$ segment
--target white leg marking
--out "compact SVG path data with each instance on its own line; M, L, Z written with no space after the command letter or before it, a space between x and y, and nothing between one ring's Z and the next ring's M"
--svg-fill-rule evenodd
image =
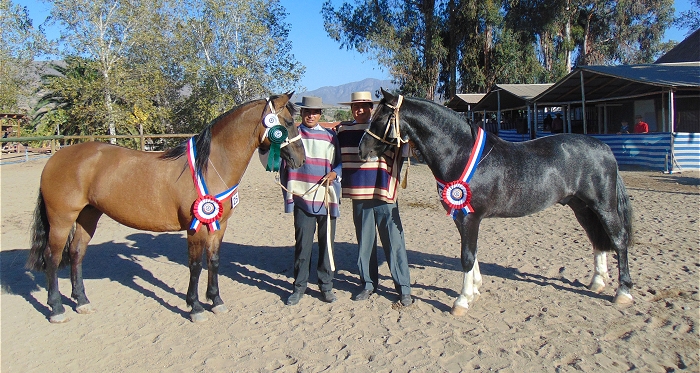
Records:
M609 277L607 265L607 259L606 252L594 249L594 274L591 280L589 287L591 291L598 293L602 292L606 285L606 281L609 280Z
M463 285L460 296L455 300L454 305L456 307L468 308L468 303L474 301L474 270L464 273L463 281Z
M482 277L480 271L478 259L475 258L475 261L473 269L474 275L474 286L475 292L477 295L479 294L478 289L482 284Z
M615 304L630 304L634 303L633 297L632 296L629 292L625 291L624 291L620 288L618 288L614 301Z

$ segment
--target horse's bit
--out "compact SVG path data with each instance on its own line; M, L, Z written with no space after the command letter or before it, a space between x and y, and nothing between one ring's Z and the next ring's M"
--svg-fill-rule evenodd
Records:
M397 103L394 107L386 102L385 105L394 110L390 117L385 128L384 134L381 138L377 135L371 132L369 128L365 129L366 133L385 144L396 146L400 148L402 143L407 143L409 140L403 140L400 135L399 118L399 110L403 100L403 96L399 94L398 98ZM389 128L393 128L395 139L395 143L388 140L387 137L389 134Z

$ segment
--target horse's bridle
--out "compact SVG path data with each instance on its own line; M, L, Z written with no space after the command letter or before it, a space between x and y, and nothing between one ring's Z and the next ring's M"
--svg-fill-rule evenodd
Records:
M365 132L376 139L385 144L399 147L403 144L407 143L410 140L405 140L401 138L400 132L399 121L399 110L402 104L403 96L399 95L395 106L387 103L384 104L393 110L393 112L389 118L383 136L381 137L371 132L368 127ZM392 128L395 136L395 142L389 141L388 136L390 127ZM372 122L370 119L370 123Z
M280 145L280 149L288 145L301 139L301 135L299 132L295 137L291 138L287 137ZM262 137L261 144L265 139L269 128L265 120L267 116L263 110L261 122L265 129ZM277 123L281 123L279 119L278 114L275 109L269 96L267 99L267 105L270 109L269 113L277 116Z

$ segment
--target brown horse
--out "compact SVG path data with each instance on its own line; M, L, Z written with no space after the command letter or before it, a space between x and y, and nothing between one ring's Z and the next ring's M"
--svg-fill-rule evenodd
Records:
M202 268L202 254L206 250L208 269L208 282L206 298L213 303L212 311L217 314L228 311L219 295L218 283L219 247L238 194L229 193L230 202L226 199L202 204L204 210L221 213L217 221L210 222L195 213L203 194L196 185L191 166L201 173L201 179L212 194L224 191L235 191L256 148L266 149L271 146L263 119L275 122L273 113L293 140L282 143L281 156L292 168L304 165L305 153L294 122L295 106L289 101L293 92L246 103L221 115L192 139L163 153L143 152L98 142L83 143L62 149L50 158L43 169L32 231L32 244L26 268L46 272L51 323L66 322L58 284L57 269L67 264L71 266L72 297L77 301L76 312L82 314L95 312L85 294L81 264L88 244L95 232L99 218L104 214L124 225L137 229L158 232L187 231L190 277L186 299L193 322L207 320L198 295L198 281ZM193 229L194 216L200 217L208 227Z

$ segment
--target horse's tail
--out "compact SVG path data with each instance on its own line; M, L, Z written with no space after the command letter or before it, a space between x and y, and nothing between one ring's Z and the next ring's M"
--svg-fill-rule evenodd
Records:
M46 267L44 253L48 245L48 239L50 230L50 226L46 211L46 206L41 189L38 195L36 209L35 207L33 222L31 230L31 246L28 258L25 267L30 270L37 271L44 271ZM67 249L73 237L73 229L63 251L60 267L67 265L70 261L70 256Z
M633 229L632 224L633 216L633 212L630 199L619 171L617 173L616 191L617 197L617 206L618 214L621 220L623 230L624 230L623 242L622 243L623 247L629 247L633 240Z

